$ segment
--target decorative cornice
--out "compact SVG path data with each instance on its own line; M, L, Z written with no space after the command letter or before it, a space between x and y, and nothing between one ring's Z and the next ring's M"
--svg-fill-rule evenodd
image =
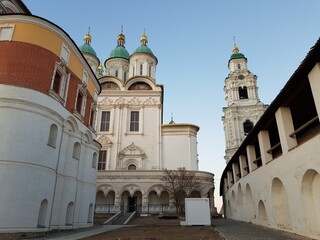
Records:
M98 108L102 106L111 106L115 107L130 106L142 106L140 107L147 106L161 106L161 104L158 98L154 97L147 97L146 99L142 97L132 97L128 98L124 97L119 97L115 99L109 97L105 97L103 98L98 100L98 105L97 103Z

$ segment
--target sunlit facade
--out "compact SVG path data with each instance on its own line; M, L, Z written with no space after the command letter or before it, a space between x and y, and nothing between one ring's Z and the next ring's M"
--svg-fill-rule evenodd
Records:
M99 157L97 185L96 212L116 212L122 210L126 212L154 213L175 212L172 201L161 180L163 176L163 169L175 170L182 167L194 172L197 177L201 179L203 188L185 193L186 197L210 197L211 211L215 211L213 198L214 182L212 173L198 171L197 135L199 127L192 124L177 124L172 121L168 124L163 124L163 97L164 93L163 86L156 83L156 69L158 60L151 50L147 45L149 39L144 34L140 40L140 46L130 55L125 46L125 36L121 32L118 36L116 48L112 50L109 57L105 62L105 73L100 72L99 82L103 88L98 98L96 128L98 139L102 146Z
M319 133L320 95L320 54L320 44L319 39L298 68L290 78L284 87L252 129L230 160L224 170L221 178L220 193L223 197L224 213L227 218L250 222L307 236L319 240L320 232L320 154L319 147L320 137Z
M95 74L73 41L63 30L45 19L23 14L12 14L8 15L0 15L0 117L1 131L0 152L0 231L46 231L50 229L88 227L93 225L93 220L96 186L96 172L98 161L98 156L101 145L95 140L96 136L93 127L97 97L101 90ZM6 6L6 11L15 1L1 1L1 7Z

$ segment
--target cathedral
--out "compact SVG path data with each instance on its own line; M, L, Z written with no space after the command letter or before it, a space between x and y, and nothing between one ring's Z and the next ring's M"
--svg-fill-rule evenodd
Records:
M175 210L168 192L164 187L165 183L161 180L163 176L163 169L176 170L183 167L189 171L193 171L197 178L201 179L202 188L185 193L185 197L209 197L211 205L211 211L215 211L213 193L214 189L213 174L206 172L199 171L198 166L197 139L198 126L192 124L171 122L167 124L163 124L163 86L157 83L156 78L157 58L148 46L148 38L145 34L140 37L140 46L130 55L125 46L125 34L119 33L117 40L117 44L104 64L106 69L103 74L103 66L97 66L99 79L102 90L98 97L96 127L97 139L102 146L99 156L97 180L96 212L117 212L122 209L124 212L155 213L174 212Z

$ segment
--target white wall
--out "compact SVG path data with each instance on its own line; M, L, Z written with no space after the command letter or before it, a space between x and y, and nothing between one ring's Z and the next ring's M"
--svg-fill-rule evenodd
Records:
M163 161L163 168L171 169L174 170L181 167L184 167L188 170L198 170L197 147L196 129L193 125L185 124L167 124L162 126L162 147L163 153L162 157Z
M319 161L320 151L319 147L320 135L317 136L293 149L286 154L273 160L240 179L227 191L225 197L227 210L225 214L229 218L246 221L295 232L302 235L318 238L320 234L320 206L319 201L320 191L319 187L320 179L320 168ZM264 205L266 215L263 214L263 205Z
M83 133L92 135L84 125L70 114L63 106L47 95L28 89L13 86L1 85L0 91L1 98L0 103L0 123L1 127L0 150L0 231L12 230L23 231L37 228L38 216L41 203L45 198L48 202L44 227L65 227L66 206L72 200L79 211L83 211L84 206L95 202L95 186L96 170L91 168L91 164L93 152L99 152L99 145L93 142L89 143L87 148L83 143L82 148L86 154L81 154L79 161L72 158L73 145L75 141L83 142ZM55 147L47 145L51 124L57 125L58 133ZM80 213L75 215L74 222L82 226L89 226L86 219ZM66 122L73 122L74 129L68 129L71 124ZM83 207L79 202L80 197ZM73 227L78 227L75 223Z

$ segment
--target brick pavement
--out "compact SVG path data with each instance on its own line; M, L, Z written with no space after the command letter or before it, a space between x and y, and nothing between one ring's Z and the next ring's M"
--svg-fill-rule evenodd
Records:
M213 219L212 224L216 226L216 230L218 230L220 234L224 239L229 240L311 240L309 238L292 233L287 232L266 227L234 220L228 219Z

